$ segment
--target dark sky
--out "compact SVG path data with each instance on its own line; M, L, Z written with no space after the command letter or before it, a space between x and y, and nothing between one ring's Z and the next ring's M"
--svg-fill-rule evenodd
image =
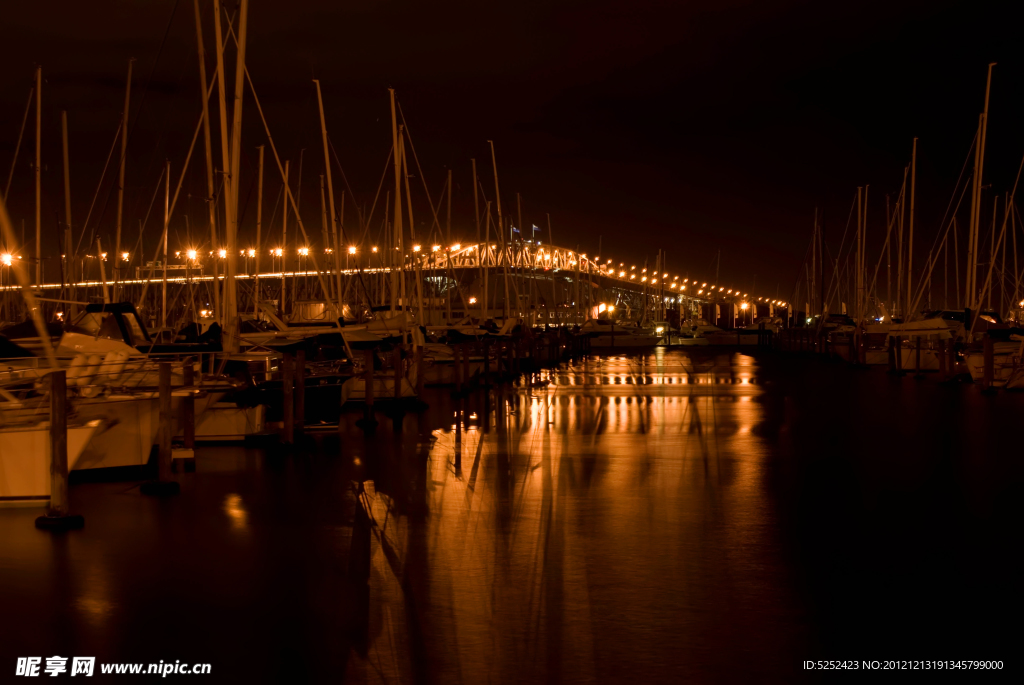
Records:
M1024 147L1021 61L1012 18L1001 5L975 2L649 2L312 2L279 3L253 0L247 60L280 153L294 164L305 147L303 216L310 229L319 234L318 174L324 169L313 77L322 82L329 133L360 205L372 201L391 143L387 88L396 87L431 193L439 195L448 167L454 170L455 233L468 239L473 233L469 158L476 156L485 188L494 197L487 139L495 140L505 214L515 211L515 192L522 192L524 223L542 225L550 212L556 243L594 254L601 235L604 256L635 264L666 248L671 272L711 278L716 251L721 250L721 283L749 289L756 273L761 293L788 295L809 239L815 205L824 209L827 241L836 249L857 184L871 184L870 251L884 229L884 194L897 192L914 136L919 136L919 230L933 237L975 132L987 62L995 61L987 180L999 193L1010 188ZM124 232L134 241L165 157L176 180L200 109L192 0L98 1L21 3L5 8L0 50L0 173L5 182L35 65L43 64L44 234L49 248L62 207L59 112L67 109L70 125L74 225L81 229L121 112L127 59L136 57ZM244 236L255 230L254 149L266 139L247 91L243 145ZM31 116L8 203L16 223L33 227L31 158L34 132ZM172 228L184 244L185 218L203 230L203 159L198 149ZM110 191L111 173L99 194L89 228L112 240L116 193ZM268 165L264 213L268 223L281 183ZM414 188L416 223L429 228L429 211L420 188ZM212 2L203 0L206 36L212 36ZM146 231L151 245L159 231L156 213ZM280 208L269 230L280 231Z

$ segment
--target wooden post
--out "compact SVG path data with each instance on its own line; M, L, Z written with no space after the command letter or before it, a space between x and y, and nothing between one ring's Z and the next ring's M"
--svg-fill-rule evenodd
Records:
M306 350L298 350L296 355L295 376L294 415L294 428L296 432L300 434L304 431L305 415L305 376L306 354Z
M173 430L171 380L172 362L166 361L159 363L159 381L158 392L159 420L158 443L158 476L156 481L150 481L141 485L140 489L143 494L152 495L168 495L177 494L180 489L179 484L171 479L171 464L172 456L171 441Z
M947 340L948 367L948 371L950 379L954 378L956 375L956 362L955 341L951 338Z
M46 515L37 518L35 524L37 528L53 530L64 530L84 527L84 517L69 514L68 483L66 371L57 370L49 373L51 398L50 407L50 500Z
M184 398L183 409L183 421L184 447L187 449L194 449L195 443L195 401L193 392L191 392ZM194 368L194 364L193 359L189 358L185 360L183 368L183 379L184 385L187 389L191 389L195 385Z
M991 337L987 335L983 340L983 391L989 392L993 390L994 372L994 343Z
M374 361L375 355L373 349L366 349L364 352L364 381L365 385L364 394L365 403L364 410L364 417L356 424L361 426L367 434L372 433L377 423L374 417ZM342 423L339 419L339 429Z
M417 397L418 398L422 397L424 381L423 375L424 357L424 351L422 346L417 346L415 350L416 380L415 388Z
M453 378L455 390L455 393L458 394L462 392L462 384L460 362L460 351L461 345L456 344L452 346L453 348L453 357L454 361L453 366Z
M483 362L484 388L489 387L490 383L489 354L489 345L487 340L485 339L482 344Z
M292 444L294 440L294 367L292 353L285 353L282 363L282 389L283 411L283 425L282 442L286 444Z
M401 381L403 377L402 346L396 345L393 352L394 380L394 399L397 401L401 399L401 390L402 386Z

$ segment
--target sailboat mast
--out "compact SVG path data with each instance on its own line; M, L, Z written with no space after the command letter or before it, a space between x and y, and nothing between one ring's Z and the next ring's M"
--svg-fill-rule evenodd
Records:
M216 253L218 249L216 222L216 209L214 200L213 157L210 128L209 109L209 89L207 81L204 44L199 0L194 0L194 11L195 17L199 63L202 104L203 130L206 164L206 178L207 194L206 201L211 242L211 249ZM222 316L220 292L218 281L218 267L217 260L213 259L213 288L215 317L219 320ZM257 243L257 252L260 247Z
M35 207L36 241L35 249L36 257L36 274L35 285L42 286L41 226L41 77L41 66L36 68L36 84L35 88L36 98L35 112L36 116L35 163L34 169L35 181Z
M121 242L123 211L124 185L128 136L129 108L133 64L136 58L129 58L124 105L122 117L123 123L121 129L121 157L119 167L118 190L118 200L116 216L116 227L114 257L114 262L117 266L113 270L113 276L116 290L120 268L119 261Z
M254 252L254 261L255 273L253 303L253 311L255 317L259 312L260 292L259 278L260 268L260 253L262 222L262 209L263 189L264 167L264 156L265 146L261 144L258 148L259 153L258 162L258 186L257 209L257 225L256 248Z

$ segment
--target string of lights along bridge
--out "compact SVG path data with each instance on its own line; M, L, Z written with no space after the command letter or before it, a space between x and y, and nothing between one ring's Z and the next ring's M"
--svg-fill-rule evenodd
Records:
M352 244L343 250L343 260L337 259L333 248L323 248L323 263L313 265L313 249L303 246L287 249L282 247L238 249L238 254L243 260L237 279L276 279L338 273L347 276L363 273L388 273L393 270L420 270L431 272L490 269L495 270L510 269L527 271L530 278L541 279L576 273L589 278L600 279L621 289L657 291L670 298L683 298L702 302L735 301L745 311L754 301L785 309L786 301L762 296L754 298L742 289L645 267L607 259L553 246L527 243L520 247L492 243L467 244L455 243L449 246L413 244L402 260L375 245L365 249ZM103 287L104 278L110 284L134 285L164 281L165 264L161 261L149 261L143 266L114 268L105 267L106 273L100 275L99 262L110 265L110 254L104 252L82 256L78 270L84 277L75 283L45 282L37 287L46 289ZM227 258L227 249L207 250L187 247L173 252L166 265L169 282L198 281L223 279L222 267L214 277L214 266ZM14 259L23 260L21 255L5 251L0 256L0 266L10 267ZM133 260L129 252L122 252L120 262L126 266ZM16 287L5 277L1 284L6 289Z

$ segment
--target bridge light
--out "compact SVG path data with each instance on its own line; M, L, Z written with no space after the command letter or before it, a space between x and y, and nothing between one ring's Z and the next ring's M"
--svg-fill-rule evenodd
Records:
M703 293L703 289L701 289L698 291L698 295L701 295Z
M546 261L550 261L551 259L552 258L550 253L546 253L544 254L544 258Z
M642 283L643 282L646 282L648 280L646 276L645 276L641 278Z
M610 313L615 311L615 306L613 305L608 305L607 311Z
M732 293L732 289L730 289L726 292L729 293L731 294Z
M440 245L436 245L436 244L432 246L432 252L438 252L440 249Z
M226 258L226 253L227 255L226 249L219 249L218 252L218 256L222 259Z
M604 303L600 303L598 307L599 314L600 313L604 313L607 309L607 305Z
M0 257L0 262L5 266L9 266L12 264L13 258L11 254L7 253L3 253Z
M668 273L664 273L663 276L663 278L667 278L669 275Z
M749 306L747 302L742 302L740 306L740 309L744 311L748 309Z
M417 244L413 246L413 252L416 253L420 252L421 248L421 246Z
M720 292L724 290L724 287L720 287L719 289L719 293Z
M123 261L129 261L129 253L127 252L122 252L121 256Z
M452 245L450 249L453 251L456 251L460 249L461 248L461 244L459 243L455 243L457 244Z
M620 278L625 276L625 271L621 271L620 270L619 275Z
M376 254L378 251L378 247L376 246L371 247L372 253Z
M631 274L630 277L631 281L632 280L636 278L636 274Z
M682 285L684 286L681 286L681 290L685 290L687 286L686 285Z
M309 251L308 247L302 247L298 248L298 255L305 257L309 255Z
M477 300L477 298L475 297L470 297L468 301L470 305L475 304L476 304Z
M676 283L672 283L670 287L674 289L675 287L676 289L677 285Z
M253 258L256 256L256 250L253 248L249 248L248 251L248 257Z
M707 282L703 283L701 287L703 288L707 286ZM713 285L712 287L714 287Z
M281 257L283 256L283 252L282 248L276 248L272 250L272 255L277 257Z
M632 267L631 265L631 270L635 270L636 268L636 267L634 264Z
M350 255L354 255L358 252L356 246L349 246L348 250L348 254Z
M186 253L188 259L192 261L196 261L197 254L196 250L192 249L188 249Z

